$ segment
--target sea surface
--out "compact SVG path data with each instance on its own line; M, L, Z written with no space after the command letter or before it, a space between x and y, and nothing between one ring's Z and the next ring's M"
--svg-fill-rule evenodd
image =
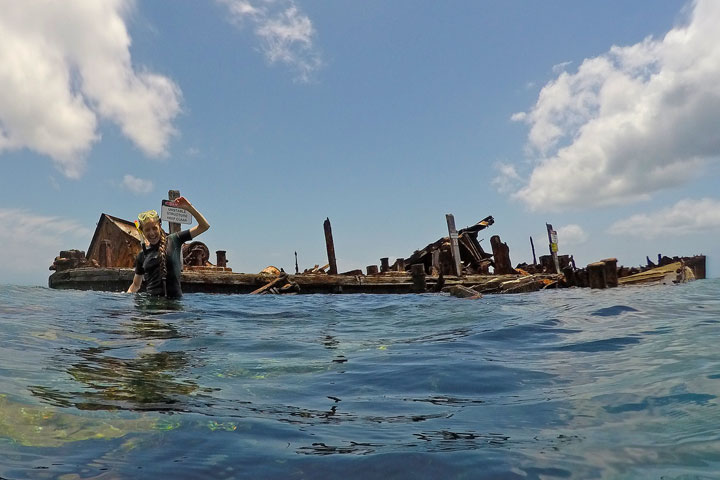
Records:
M241 296L190 294L171 302L126 294L53 290L37 287L0 286L0 479L35 479L397 479L720 479L720 280L703 280L683 285L620 288L608 290L571 289L512 295L487 295L477 301L440 295L385 295Z

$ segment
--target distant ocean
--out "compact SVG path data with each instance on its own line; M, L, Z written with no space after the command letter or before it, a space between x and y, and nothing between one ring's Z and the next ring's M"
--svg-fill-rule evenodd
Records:
M467 300L438 295L237 296L188 294L177 303L124 294L52 290L36 287L0 286L0 479L249 479L717 479L720 469L720 280L704 280L682 285L620 288L608 290L570 289Z

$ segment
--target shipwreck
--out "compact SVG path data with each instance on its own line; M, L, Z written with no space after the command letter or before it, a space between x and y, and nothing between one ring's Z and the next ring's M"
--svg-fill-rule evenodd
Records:
M489 237L490 251L483 250L478 235L495 224L491 215L468 227L456 230L454 216L447 214L448 234L403 258L380 258L380 265L368 265L365 270L338 271L330 219L323 222L327 253L327 263L300 270L296 260L294 274L271 266L258 273L237 273L227 266L226 250L215 251L215 263L211 263L210 251L204 243L195 241L183 245L183 270L181 276L181 288L185 293L264 294L364 293L373 294L443 292L462 297L475 297L489 293L513 293L530 292L551 288L610 288L629 285L660 283L680 283L705 278L705 255L669 258L659 254L656 263L647 258L647 264L640 267L618 266L616 258L607 258L578 269L572 255L557 255L557 236L548 223L549 254L536 258L532 237L533 263L511 264L509 248L496 234ZM54 271L49 278L49 288L112 291L125 291L131 283L134 273L134 261L141 248L141 238L132 222L102 213L87 251L62 250L49 269ZM170 223L170 232L179 231L180 225ZM170 199L179 196L179 192L170 190Z

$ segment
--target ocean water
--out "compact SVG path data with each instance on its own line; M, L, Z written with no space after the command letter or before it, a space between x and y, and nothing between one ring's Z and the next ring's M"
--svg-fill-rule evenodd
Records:
M0 286L0 479L323 479L405 478L410 479L720 479L720 281L705 280L683 285L602 290L572 289L513 295L489 295L475 301L438 295L237 296L190 294L173 303L125 294L52 290L36 287Z

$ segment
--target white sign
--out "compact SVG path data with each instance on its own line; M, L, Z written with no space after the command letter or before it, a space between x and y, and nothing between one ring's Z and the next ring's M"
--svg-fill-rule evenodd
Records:
M163 200L161 210L161 219L170 223L191 224L192 222L192 216L188 211L177 206L175 202L167 200Z
M553 230L550 233L551 243L555 244L559 243L558 242L557 232Z

